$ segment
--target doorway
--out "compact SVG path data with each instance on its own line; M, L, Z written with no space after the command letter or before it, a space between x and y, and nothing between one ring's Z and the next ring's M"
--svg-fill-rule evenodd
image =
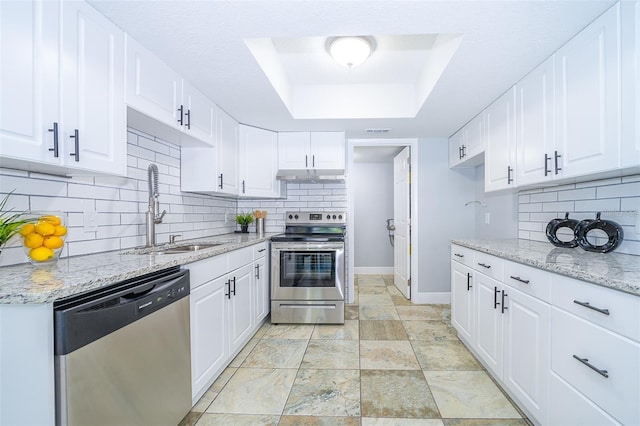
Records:
M356 273L394 275L394 283L398 277L398 270L403 271L400 277L405 279L395 283L406 297L410 298L411 283L418 283L417 255L419 250L417 242L417 220L410 224L406 220L397 222L400 226L404 226L405 232L389 232L386 227L388 219L395 219L393 215L398 215L397 202L397 189L394 190L395 181L394 174L394 160L404 149L413 159L409 161L417 164L418 139L350 139L347 145L347 174L348 214L351 232L347 237L347 302L352 304L354 296L354 278ZM406 186L407 208L403 214L409 216L408 205L411 205L410 215L417 218L418 171L416 166L411 171L411 187L408 186L408 166L405 182ZM399 246L395 245L395 238L391 238L388 234L396 234L401 241ZM402 246L405 253L404 258L397 253L402 253ZM403 263L407 266L403 269L397 267Z

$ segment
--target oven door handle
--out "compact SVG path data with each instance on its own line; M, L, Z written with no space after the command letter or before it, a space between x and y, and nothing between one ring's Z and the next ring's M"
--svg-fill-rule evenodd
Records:
M310 243L285 245L277 244L272 243L272 249L275 251L319 251L330 252L335 251L344 250L344 244L318 243Z

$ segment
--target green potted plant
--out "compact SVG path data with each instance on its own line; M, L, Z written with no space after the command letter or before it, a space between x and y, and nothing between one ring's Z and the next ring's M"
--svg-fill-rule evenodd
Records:
M238 225L240 225L241 231L243 233L248 233L248 228L249 224L253 223L254 219L253 215L250 213L242 213L236 215L235 220Z
M17 213L12 211L13 210L4 211L7 202L13 190L4 197L0 203L0 253L9 240L20 231L23 224L33 221L24 217L24 212Z

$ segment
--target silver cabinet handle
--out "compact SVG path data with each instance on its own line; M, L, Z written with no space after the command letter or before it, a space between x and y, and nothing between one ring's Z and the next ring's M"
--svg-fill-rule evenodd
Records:
M610 313L608 309L604 309L595 307L589 304L591 303L587 302L582 302L577 300L573 300L573 304L574 303L592 310L596 311L605 315L610 315Z
M581 358L574 354L573 357L575 359L582 363L584 365L588 367L602 376L606 378L609 378L608 371L606 370L599 369L590 363L589 363L587 358Z
M464 255L458 253L454 253L454 256L461 258L464 258Z
M558 159L562 157L559 153L558 155L558 151L554 151L555 163L555 174L557 175L560 170L562 170L562 168L558 167Z
M492 268L491 267L491 265L487 265L483 263L478 263L478 265L488 269Z
M219 176L220 181L219 186L220 189L223 189L223 175L222 172Z
M191 112L189 108L185 114L187 121L186 127L190 130L191 116Z
M502 304L501 308L501 312L503 315L506 309L507 311L508 307L505 306L505 297L509 296L504 292L506 291L502 290L501 293L502 293L501 304Z
M59 123L55 122L53 124L53 128L47 130L50 132L53 132L53 144L54 142L53 148L49 148L49 151L51 151L54 153L54 157L57 158L59 157L59 151L58 128L58 124Z
M497 297L498 293L500 292L497 287L494 287L494 309L497 309L497 307L500 303L498 302Z
M227 285L228 291L225 291L225 295L229 300L231 297L231 280L227 280L227 282L225 284L226 287Z
M510 278L525 284L529 284L530 282L531 281L523 279L520 277L510 276Z
M256 277L256 279L260 279L260 266L258 263L255 267L256 271L255 279Z
M312 167L315 168L315 155L312 155Z
M544 166L544 176L546 176L552 171L548 169L548 163L551 158L545 153Z

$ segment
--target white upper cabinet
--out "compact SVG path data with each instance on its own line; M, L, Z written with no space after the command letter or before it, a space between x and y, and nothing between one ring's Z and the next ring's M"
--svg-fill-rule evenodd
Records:
M449 159L450 167L474 167L480 164L484 161L484 128L484 113L480 113L456 133L449 138L450 149L449 152Z
M539 66L522 80L516 84L516 127L517 181L519 186L540 182L543 178L551 179L553 175L552 163L556 157L550 158L549 153L553 154L555 145L555 109L554 86L554 59L550 58Z
M5 166L46 172L76 174L99 173L126 175L126 113L124 101L124 35L118 28L86 3L82 2L3 2L1 7L2 23L2 120L0 127L2 133L1 162ZM24 43L8 42L18 38Z
M225 112L216 107L217 147L218 156L217 160L220 185L220 192L233 195L239 195L238 162L239 123Z
M620 3L621 11L621 103L622 107L621 128L622 149L621 156L621 167L640 167L640 118L640 70L640 2L625 1Z
M239 164L240 186L240 196L251 197L280 197L282 183L275 178L278 168L278 134L274 132L240 124L239 133Z
M128 121L131 126L180 145L214 145L216 140L214 116L215 104L206 97L156 56L126 34L126 104L135 111L129 111Z
M345 140L343 132L282 132L278 134L279 169L283 170L292 169L345 169Z
M553 171L560 173L563 178L592 174L597 172L613 170L619 168L620 141L620 52L619 48L620 26L620 5L617 4L602 15L559 50L555 55L556 117L556 149L552 154ZM559 171L555 169L556 157L558 165Z
M485 110L485 139L486 143L485 164L485 192L515 187L516 165L515 146L516 142L515 119L515 89L512 88Z

